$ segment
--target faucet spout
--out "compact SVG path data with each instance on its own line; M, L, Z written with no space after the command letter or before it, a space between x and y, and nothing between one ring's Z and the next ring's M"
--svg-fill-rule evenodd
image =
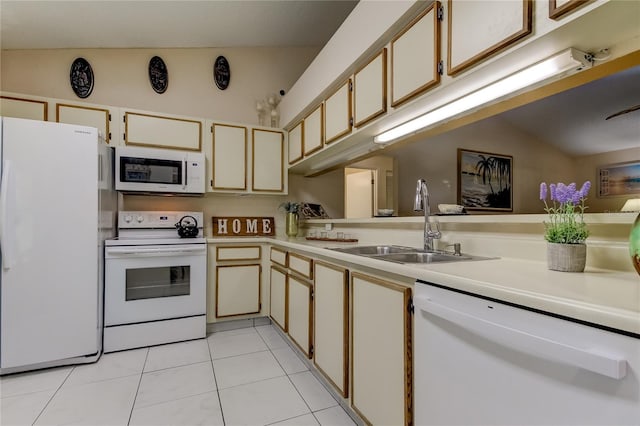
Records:
M430 210L429 193L426 181L421 178L417 182L414 204L414 211L424 211L424 217L425 221L424 226L424 251L434 251L434 239L438 239L441 238L441 234L439 230L439 224L435 221L435 231L432 227L432 224L429 220Z

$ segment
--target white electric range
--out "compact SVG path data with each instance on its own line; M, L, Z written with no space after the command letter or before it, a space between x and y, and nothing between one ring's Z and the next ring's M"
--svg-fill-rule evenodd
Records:
M105 300L104 353L109 352L206 337L206 241L203 235L203 212L174 212L125 211L118 214L118 237L105 242ZM184 238L179 236L176 223L196 237Z

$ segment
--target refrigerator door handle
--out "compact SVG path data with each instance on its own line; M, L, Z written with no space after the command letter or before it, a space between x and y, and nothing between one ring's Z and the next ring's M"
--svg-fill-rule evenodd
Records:
M15 229L11 226L10 213L11 205L15 203L14 188L11 182L11 161L5 160L2 166L2 181L0 185L0 249L2 253L2 268L6 270L10 269L14 263Z
M578 347L555 340L551 338L511 327L466 313L445 304L439 303L427 297L415 297L414 302L416 307L423 311L444 319L478 335L490 340L526 353L534 353L545 358L559 361L619 380L625 377L627 364L626 360L615 355L610 355L599 353L589 348Z

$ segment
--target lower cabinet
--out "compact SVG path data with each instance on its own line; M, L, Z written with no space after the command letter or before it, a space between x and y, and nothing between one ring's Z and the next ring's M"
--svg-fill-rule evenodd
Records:
M320 261L314 261L314 364L327 379L344 397L348 397L348 369L349 347L348 338L349 334L348 311L349 307L348 296L348 277L349 273L346 268Z
M215 319L259 313L261 309L261 246L217 246L216 251L215 278Z
M412 425L412 366L411 343L412 328L409 308L411 297L411 289L401 285L359 273L351 273L351 317L352 339L351 378L352 384L351 405L367 424L384 425Z
M288 298L287 302L288 322L288 333L291 338L308 358L311 358L313 354L312 330L313 324L313 311L312 307L313 287L311 283L304 279L295 275L290 274L288 278Z
M274 323L278 325L286 333L288 329L287 306L287 271L275 266L271 266L270 271L270 316Z

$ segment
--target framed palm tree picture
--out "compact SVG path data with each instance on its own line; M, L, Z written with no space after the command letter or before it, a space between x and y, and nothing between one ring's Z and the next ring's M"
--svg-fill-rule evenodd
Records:
M512 183L513 179L513 156L468 150L459 148L457 152L458 156L457 167L458 172L457 193L457 202L468 210L513 211Z

